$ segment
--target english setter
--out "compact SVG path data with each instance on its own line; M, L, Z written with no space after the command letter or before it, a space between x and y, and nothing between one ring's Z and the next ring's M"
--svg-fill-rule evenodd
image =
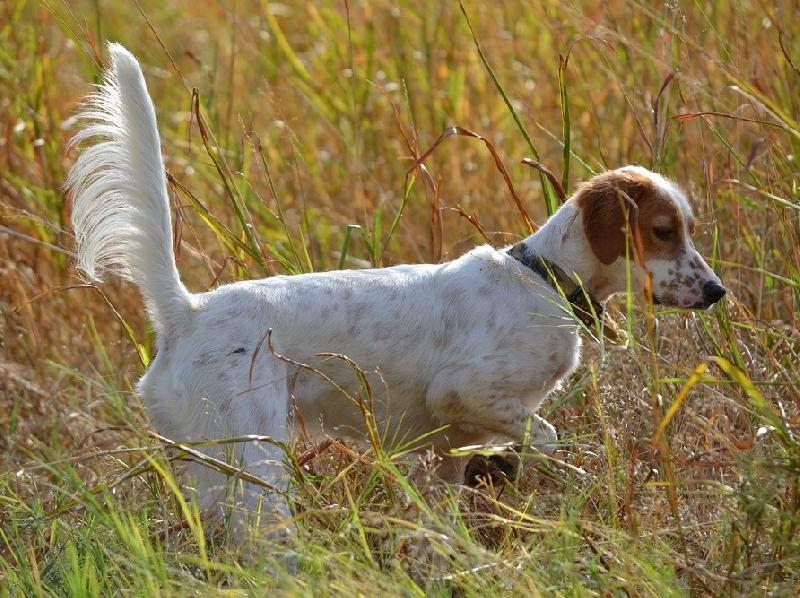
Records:
M553 450L556 430L535 413L544 399L578 365L583 325L593 326L609 296L625 291L629 273L635 291L647 290L654 302L684 308L708 308L727 292L690 241L694 220L688 200L675 184L641 167L629 166L598 175L582 185L536 233L508 248L477 247L452 262L283 276L224 285L211 292L191 294L182 283L175 263L167 186L154 110L138 61L120 45L109 44L112 65L80 116L88 122L72 142L86 142L66 181L74 200L72 215L81 268L91 281L110 271L138 285L157 335L157 352L137 388L156 430L179 442L262 434L285 441L291 430L290 410L294 406L307 429L364 438L366 421L356 398L363 384L346 360L329 355L347 356L365 372L375 403L366 407L392 439L408 441L442 428L424 441L446 458L439 473L455 481L463 480L464 459L448 456L449 449L501 439L520 440L529 432L542 450ZM227 446L227 456L250 473L280 488L287 480L281 447L257 441ZM190 473L203 507L218 503L225 480L221 474L199 467ZM285 503L274 493L265 495L272 511L285 512ZM245 483L244 505L255 505L257 489ZM219 458L219 447L202 449Z

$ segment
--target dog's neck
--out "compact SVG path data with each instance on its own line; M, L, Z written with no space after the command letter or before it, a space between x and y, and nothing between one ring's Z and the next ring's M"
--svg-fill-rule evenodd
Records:
M604 265L594 254L584 233L581 215L574 203L568 201L535 233L516 245L518 253L541 258L547 263L555 265L576 283L581 284L592 297L602 304L612 295L625 290L624 265L621 269L619 264Z
M593 326L596 318L602 319L604 311L603 305L582 285L551 261L529 252L525 244L521 242L509 249L508 253L522 264L541 277L562 294L570 305L574 315L590 330Z

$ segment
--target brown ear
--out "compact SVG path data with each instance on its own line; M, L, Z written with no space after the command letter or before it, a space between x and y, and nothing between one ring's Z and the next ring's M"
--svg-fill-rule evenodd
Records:
M596 177L588 182L578 192L576 198L582 214L584 231L593 252L602 263L608 265L625 255L625 232L626 222L630 222L631 226L635 225L635 212L640 199L649 189L650 181L636 176L612 171Z

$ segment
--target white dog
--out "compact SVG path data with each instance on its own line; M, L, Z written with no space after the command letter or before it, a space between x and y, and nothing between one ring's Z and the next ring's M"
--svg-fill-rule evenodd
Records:
M166 181L154 110L137 60L120 45L110 44L112 66L81 116L89 122L73 141L93 140L78 158L67 180L74 199L73 219L82 270L94 281L108 270L138 285L157 333L157 355L139 383L139 393L158 432L179 442L256 434L286 440L293 404L307 429L364 438L363 407L370 410L390 439L408 441L442 427L425 442L444 455L453 447L504 439L522 440L528 431L546 451L557 441L555 429L535 413L545 397L578 365L581 327L602 315L602 304L613 294L625 291L629 272L636 291L647 289L655 302L685 308L706 308L722 298L726 289L690 242L694 219L685 196L673 183L643 168L631 166L601 174L583 185L536 233L510 248L479 247L448 263L274 277L226 285L208 293L192 294L183 285L175 265ZM237 465L279 487L285 481L281 448L260 441L229 446ZM203 506L218 502L224 477L199 469L192 474ZM365 405L364 387L346 360L320 353L345 355L367 374L375 403ZM458 482L463 474L463 461L451 458L442 474ZM273 509L283 511L279 499L268 494ZM252 505L256 493L244 493Z

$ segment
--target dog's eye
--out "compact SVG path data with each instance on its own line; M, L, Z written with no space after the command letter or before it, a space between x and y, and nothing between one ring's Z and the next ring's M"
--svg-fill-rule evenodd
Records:
M675 231L670 228L665 228L657 227L653 229L655 237L663 241L669 241L674 239L675 235Z

